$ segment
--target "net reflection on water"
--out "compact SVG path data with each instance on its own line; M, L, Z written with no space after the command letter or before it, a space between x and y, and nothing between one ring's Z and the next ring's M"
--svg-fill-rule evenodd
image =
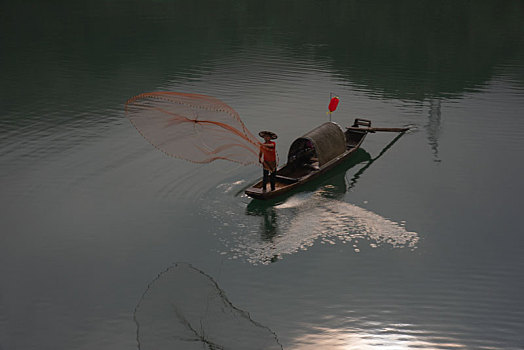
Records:
M160 274L148 287L135 309L134 317L137 328L137 338L138 348L143 350L148 349L234 349L242 350L246 349L263 350L282 349L275 333L268 328L258 323L251 318L248 312L236 308L227 298L224 292L211 277L187 263L177 263Z

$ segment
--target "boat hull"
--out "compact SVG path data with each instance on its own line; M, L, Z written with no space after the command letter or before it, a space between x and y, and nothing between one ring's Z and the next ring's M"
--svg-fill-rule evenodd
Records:
M301 168L290 171L290 162L277 170L275 185L275 190L269 190L269 183L267 184L268 190L263 190L263 181L260 179L250 187L245 190L245 194L253 198L261 200L266 200L279 197L307 183L324 174L351 157L359 148L363 141L367 133L366 131L352 130L348 130L345 134L346 142L346 151L333 158L318 168L308 167Z
M269 183L267 184L268 190L264 191L262 188L262 178L252 186L245 190L245 194L253 198L263 200L272 199L283 195L311 181L325 173L351 157L358 148L354 148L346 152L318 170L314 171L292 183L287 183L278 177L278 170L277 174L275 190L269 190Z

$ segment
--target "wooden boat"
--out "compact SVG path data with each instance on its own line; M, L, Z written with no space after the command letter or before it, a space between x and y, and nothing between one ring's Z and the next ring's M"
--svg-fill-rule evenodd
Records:
M355 151L359 148L368 132L376 131L371 126L371 121L357 118L352 126L344 131L336 122L327 122L312 130L294 141L290 147L286 164L277 170L274 191L269 190L269 183L267 184L268 190L263 190L262 178L244 192L251 197L264 200L278 197L323 174L353 155Z

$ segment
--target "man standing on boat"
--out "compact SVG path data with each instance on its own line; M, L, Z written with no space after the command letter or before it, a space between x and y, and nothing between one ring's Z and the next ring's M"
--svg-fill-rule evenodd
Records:
M260 144L259 161L263 166L263 191L266 191L266 187L269 178L271 189L273 192L275 189L275 180L277 167L276 152L276 146L275 142L270 140L278 139L275 133L268 131L262 131L258 133L260 137L264 138L265 142Z

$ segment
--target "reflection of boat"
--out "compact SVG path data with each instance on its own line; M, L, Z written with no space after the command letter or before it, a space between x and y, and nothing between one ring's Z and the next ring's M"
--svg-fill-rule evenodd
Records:
M245 193L253 198L262 199L269 199L282 195L328 171L353 155L357 151L370 129L371 121L357 118L353 126L344 132L340 126L333 122L326 122L293 142L288 153L288 162L284 166L277 170L275 187L274 191L264 191L261 180L246 189Z

